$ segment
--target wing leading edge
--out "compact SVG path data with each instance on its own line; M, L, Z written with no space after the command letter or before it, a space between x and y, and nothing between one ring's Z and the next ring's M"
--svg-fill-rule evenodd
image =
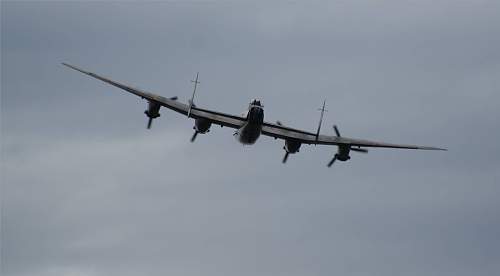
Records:
M126 91L149 101L153 101L158 103L162 106L187 116L188 115L189 105L176 100L167 98L136 88L130 86L82 69L66 63L61 63L65 66L102 81ZM190 112L190 117L195 119L200 118L208 119L209 120L216 124L233 128L239 128L244 124L245 120L243 117L205 109L198 108L193 106Z
M388 143L334 136L320 135L310 132L292 128L277 124L264 122L262 129L262 134L268 136L285 140L292 140L306 144L331 145L343 146L364 147L394 148L403 149L436 150L447 150L442 148L423 146ZM102 81L126 91L149 101L153 101L158 103L162 106L187 116L190 108L188 104L182 103L176 100L157 95L110 79L66 63L61 63L65 66ZM192 106L189 116L195 119L200 118L207 119L216 124L233 128L239 128L246 122L246 118L239 116L200 108Z
M314 133L291 128L280 125L268 123L265 123L262 129L262 134L272 137L286 140L288 139L297 141L305 144L346 146L359 147L371 147L388 148L407 149L430 150L446 150L446 149L434 147L413 145L388 143L343 137L323 135L317 135Z

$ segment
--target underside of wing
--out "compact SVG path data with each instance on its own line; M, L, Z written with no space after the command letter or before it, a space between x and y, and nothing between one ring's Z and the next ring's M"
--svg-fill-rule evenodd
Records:
M168 98L151 93L110 79L63 62L63 65L114 86L147 100L157 105L159 105L175 111L188 116L190 105L177 101L176 97ZM200 108L192 106L189 116L195 119L201 118L209 120L212 123L233 128L238 128L242 126L245 120L245 118L220 112ZM154 107L156 105L149 105Z
M159 117L158 112L161 106L175 111L195 119L206 119L209 123L234 128L239 128L246 122L246 118L241 116L233 115L211 110L199 108L191 104L187 104L177 101L177 97L168 98L151 93L110 79L94 73L90 72L69 64L64 63L62 64L70 68L119 88L149 101L149 108L145 113L150 119L148 126L149 129L152 119ZM280 123L275 124L264 122L262 126L262 134L268 136L285 140L292 143L302 144L336 145L340 147L370 147L391 148L410 149L433 150L446 150L440 148L423 146L385 143L366 140L341 137L336 128L337 136L333 136L319 135L320 126L316 133L288 127L284 126ZM323 105L322 112L324 111L324 103Z
M239 116L224 113L196 107L193 107L191 113L191 117L196 118L194 119L200 118L207 119L211 121L212 123L217 124L223 126L234 128L239 128L246 122L246 118Z
M318 138L317 144L332 145L344 145L354 147L369 147L388 148L407 149L430 150L446 150L446 149L434 147L414 145L402 144L397 144L371 141L367 140L350 138L344 137L330 136L320 135Z
M315 142L316 135L313 133L285 126L284 127L281 123L277 124L270 123L264 122L262 129L262 134L268 136L285 140L296 140L302 143L309 144L314 144Z
M370 147L389 148L408 149L431 150L445 150L445 149L433 147L413 145L388 143L371 141L367 140L350 138L337 136L317 135L311 132L301 130L283 126L279 124L265 123L262 129L264 135L276 138L295 141L305 144L326 145L333 145L355 147Z

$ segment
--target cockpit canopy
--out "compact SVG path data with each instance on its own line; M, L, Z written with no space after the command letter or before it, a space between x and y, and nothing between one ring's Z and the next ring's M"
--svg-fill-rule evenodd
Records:
M263 107L261 104L260 100L256 99L253 99L250 104L252 106L258 106Z

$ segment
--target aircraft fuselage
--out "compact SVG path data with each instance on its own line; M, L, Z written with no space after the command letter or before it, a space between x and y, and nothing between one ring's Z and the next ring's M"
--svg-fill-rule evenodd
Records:
M264 112L263 108L260 104L260 101L254 100L250 105L247 114L247 120L245 124L234 133L238 141L243 144L250 145L255 143L259 137L261 133L262 127L264 120Z

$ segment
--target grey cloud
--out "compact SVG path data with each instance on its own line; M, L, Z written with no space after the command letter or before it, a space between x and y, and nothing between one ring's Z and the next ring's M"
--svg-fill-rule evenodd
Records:
M498 1L421 1L417 3L394 1L340 1L332 3L271 3L199 2L121 3L1 2L1 115L2 124L1 251L2 275L201 275L332 275L498 275L500 216L499 194L500 134L498 127L500 93L500 22ZM150 132L145 130L144 102L105 84L65 69L59 63L65 61L165 96L177 95L184 101L191 93L190 79L199 70L202 78L197 104L231 113L242 112L251 98L262 98L268 120L313 130L318 122L316 109L326 97L329 111L322 131L332 133L331 125L337 123L345 136L449 147L447 153L381 150L374 149L367 155L353 155L350 162L337 164L329 171L325 165L334 153L335 148L304 146L299 154L291 156L287 166L281 166L282 142L262 137L255 146L243 147L234 140L229 129L216 127L190 145L191 121L164 109Z

